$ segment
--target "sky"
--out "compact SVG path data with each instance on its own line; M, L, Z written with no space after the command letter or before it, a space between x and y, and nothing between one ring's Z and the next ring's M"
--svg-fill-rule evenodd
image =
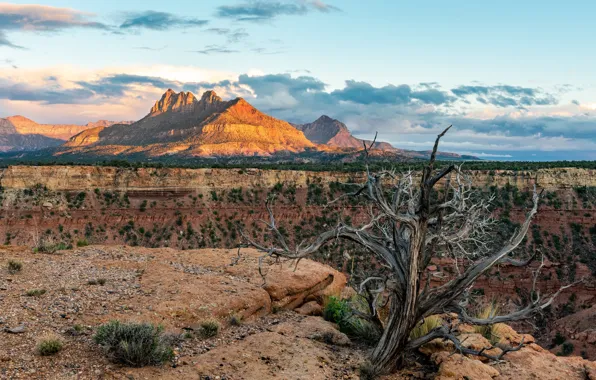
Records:
M596 77L594 73L596 25L596 2L540 0L509 1L307 0L214 0L206 1L102 0L62 0L40 1L34 4L27 1L0 2L0 117L20 114L41 123L85 123L99 119L136 120L144 116L165 90L190 91L198 96L206 90L215 90L224 100L241 96L265 113L296 123L311 122L324 114L344 122L356 137L371 138L374 134L402 149L429 150L437 134L451 123L454 127L442 141L441 150L500 160L596 160Z

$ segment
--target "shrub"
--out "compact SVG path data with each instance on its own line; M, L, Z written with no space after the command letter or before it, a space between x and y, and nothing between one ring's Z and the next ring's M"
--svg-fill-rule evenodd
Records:
M86 239L82 239L77 241L77 247L84 247L89 245L88 241Z
M377 379L378 375L376 370L374 366L370 363L368 362L364 362L366 363L361 364L359 368L359 378L362 380L372 380Z
M563 344L566 340L566 339L558 330L554 338L553 339L553 345L556 346Z
M242 316L240 315L235 314L230 316L229 321L230 325L235 326L240 326L242 323Z
M201 326L200 335L204 338L209 338L217 335L219 331L220 325L218 324L220 323L215 320L206 320L202 322L201 321L200 328Z
M366 312L365 307L362 303L360 297L356 297L350 302L346 300L341 300L333 296L326 299L323 314L325 320L333 322L337 324L340 330L351 338L367 344L375 344L380 338L381 332L378 327L371 323L355 316L352 310L352 306L361 311ZM351 306L350 303L354 304Z
M50 356L55 354L62 350L63 346L62 340L58 337L54 335L48 335L38 341L36 348L37 353L42 356Z
M21 262L13 260L9 260L7 266L9 273L14 274L21 271L22 269L23 264Z
M574 350L574 346L573 344L569 342L564 342L566 343L563 343L561 351L557 352L557 356L568 356L572 354Z
M32 290L28 290L25 294L30 297L33 297L40 296L46 293L46 290L44 289L30 289Z
M410 332L410 339L413 340L424 336L434 329L442 326L444 321L440 316L436 315L432 315L423 319L420 323L418 323L414 329Z
M163 327L150 324L124 323L115 320L107 323L99 327L94 338L95 342L103 347L107 355L112 361L123 364L138 367L149 365L159 365L173 358L173 352L169 344L163 335Z

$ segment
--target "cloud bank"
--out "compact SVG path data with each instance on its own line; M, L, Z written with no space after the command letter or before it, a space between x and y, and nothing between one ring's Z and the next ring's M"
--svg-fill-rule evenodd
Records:
M193 92L199 96L204 91L213 89L226 99L241 96L263 111L292 122L311 122L323 114L342 120L358 137L371 137L378 130L380 138L402 148L422 150L430 148L436 134L449 124L454 124L455 128L444 140L443 149L457 152L480 155L486 158L527 158L534 152L557 152L559 158L592 157L596 151L596 108L569 101L563 102L558 91L512 85L465 84L448 89L434 83L374 85L363 81L346 80L343 87L332 90L321 80L307 73L303 75L290 73L255 75L228 75L216 80L204 75L194 76L202 80L192 80L189 75L175 75L185 71L170 66L168 76L157 70L131 70L134 72L100 72L76 78L70 77L67 70L52 76L17 71L19 76L0 73L0 105L8 114L21 113L26 104L29 108L60 112L61 122L85 122L91 120L89 110L100 118L137 119L145 115L152 104L166 88ZM202 54L218 51L226 47L210 46ZM580 156L566 155L572 151L584 152ZM499 97L511 99L504 102ZM100 112L111 112L107 116Z

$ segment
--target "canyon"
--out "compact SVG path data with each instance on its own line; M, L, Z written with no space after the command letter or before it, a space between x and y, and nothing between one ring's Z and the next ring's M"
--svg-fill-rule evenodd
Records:
M268 232L259 220L268 218L265 200L274 197L273 210L279 225L292 241L308 238L332 225L341 217L355 225L367 221L368 211L362 202L352 199L328 205L329 201L337 198L364 181L364 174L359 172L225 168L196 169L184 168L85 166L32 166L16 165L0 169L0 237L4 238L0 256L25 258L27 267L37 265L46 283L58 267L66 265L74 272L78 261L93 262L87 274L61 274L72 279L100 275L110 280L123 270L136 270L125 262L137 262L145 268L144 294L167 294L170 299L152 302L151 309L144 310L139 300L128 298L126 310L110 305L102 318L92 317L98 313L73 314L65 323L81 322L90 326L131 310L143 313L144 318L178 329L187 327L188 322L211 315L225 320L227 314L241 312L258 332L235 344L233 336L211 354L203 352L198 357L184 344L179 348L184 362L201 364L181 366L175 373L151 368L136 373L146 376L173 377L182 373L192 377L197 370L212 374L237 374L247 368L238 363L221 369L219 355L273 355L267 348L253 354L253 344L272 338L276 346L305 358L314 352L347 365L326 367L323 373L353 375L363 357L358 350L339 348L330 353L309 340L290 340L271 333L271 318L284 321L284 331L290 332L313 328L317 331L331 331L317 320L302 321L291 314L279 318L272 314L275 302L288 309L300 309L310 298L301 296L295 303L296 288L270 292L270 298L248 294L250 286L231 290L214 286L225 279L209 281L209 297L220 298L218 291L239 295L245 303L230 300L223 309L181 308L181 304L200 305L185 298L195 293L170 293L189 280L162 268L150 269L144 261L168 262L173 269L194 276L212 273L216 261L223 267L243 257L252 263L253 274L242 273L243 278L258 276L254 250L236 249L242 241L240 231L261 242L268 242ZM488 378L514 378L524 371L541 376L536 363L558 363L558 371L569 371L569 379L586 370L588 362L554 356L563 352L593 360L596 356L596 332L590 322L596 318L596 208L596 181L593 169L569 168L526 170L469 170L467 174L477 189L487 196L494 194L494 214L500 227L493 235L495 245L501 244L524 218L533 186L543 191L543 198L536 218L519 252L522 256L538 252L546 257L536 288L543 294L554 293L560 286L582 279L586 280L562 292L551 308L532 324L512 323L516 330L534 335L531 339L545 348L532 344L519 353L511 353L512 361L495 372L491 366L469 361L465 356L445 356L440 349L431 355L434 370L449 373L456 369ZM534 273L540 264L539 258L527 268L499 264L476 282L472 291L474 302L497 302L506 310L527 301ZM331 273L353 287L362 279L362 273L377 268L377 263L348 243L339 241L323 248L299 269L298 277L323 282L318 273ZM466 263L438 257L425 270L433 286L440 286ZM108 272L97 272L108 256L114 260ZM85 351L85 336L72 343ZM157 272L161 278L158 288L151 285ZM311 289L315 283L301 283L299 289ZM290 360L284 371L297 371ZM28 367L15 362L13 369ZM118 368L106 372L122 375ZM258 371L272 371L267 367L258 367ZM89 359L103 369L105 364ZM330 286L334 293L342 286ZM27 284L41 284L39 279Z

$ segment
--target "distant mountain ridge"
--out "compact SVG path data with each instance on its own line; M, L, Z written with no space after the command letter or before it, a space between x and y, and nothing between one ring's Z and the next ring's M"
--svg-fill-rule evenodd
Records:
M0 151L4 152L15 151L30 151L60 146L71 137L91 127L100 126L108 126L114 124L114 122L105 120L100 120L96 122L90 122L85 125L63 124L40 124L23 116L17 115L4 118L0 118Z
M301 152L309 148L316 148L314 144L305 137L303 133L291 126L288 122L274 118L259 111L242 98L224 101L213 91L206 91L199 100L190 92L176 93L169 88L154 105L145 117L130 125L117 124L107 127L88 130L72 137L65 146L83 151L98 152L143 153L149 156L159 156L165 154L179 154L193 156L268 155L281 152Z

